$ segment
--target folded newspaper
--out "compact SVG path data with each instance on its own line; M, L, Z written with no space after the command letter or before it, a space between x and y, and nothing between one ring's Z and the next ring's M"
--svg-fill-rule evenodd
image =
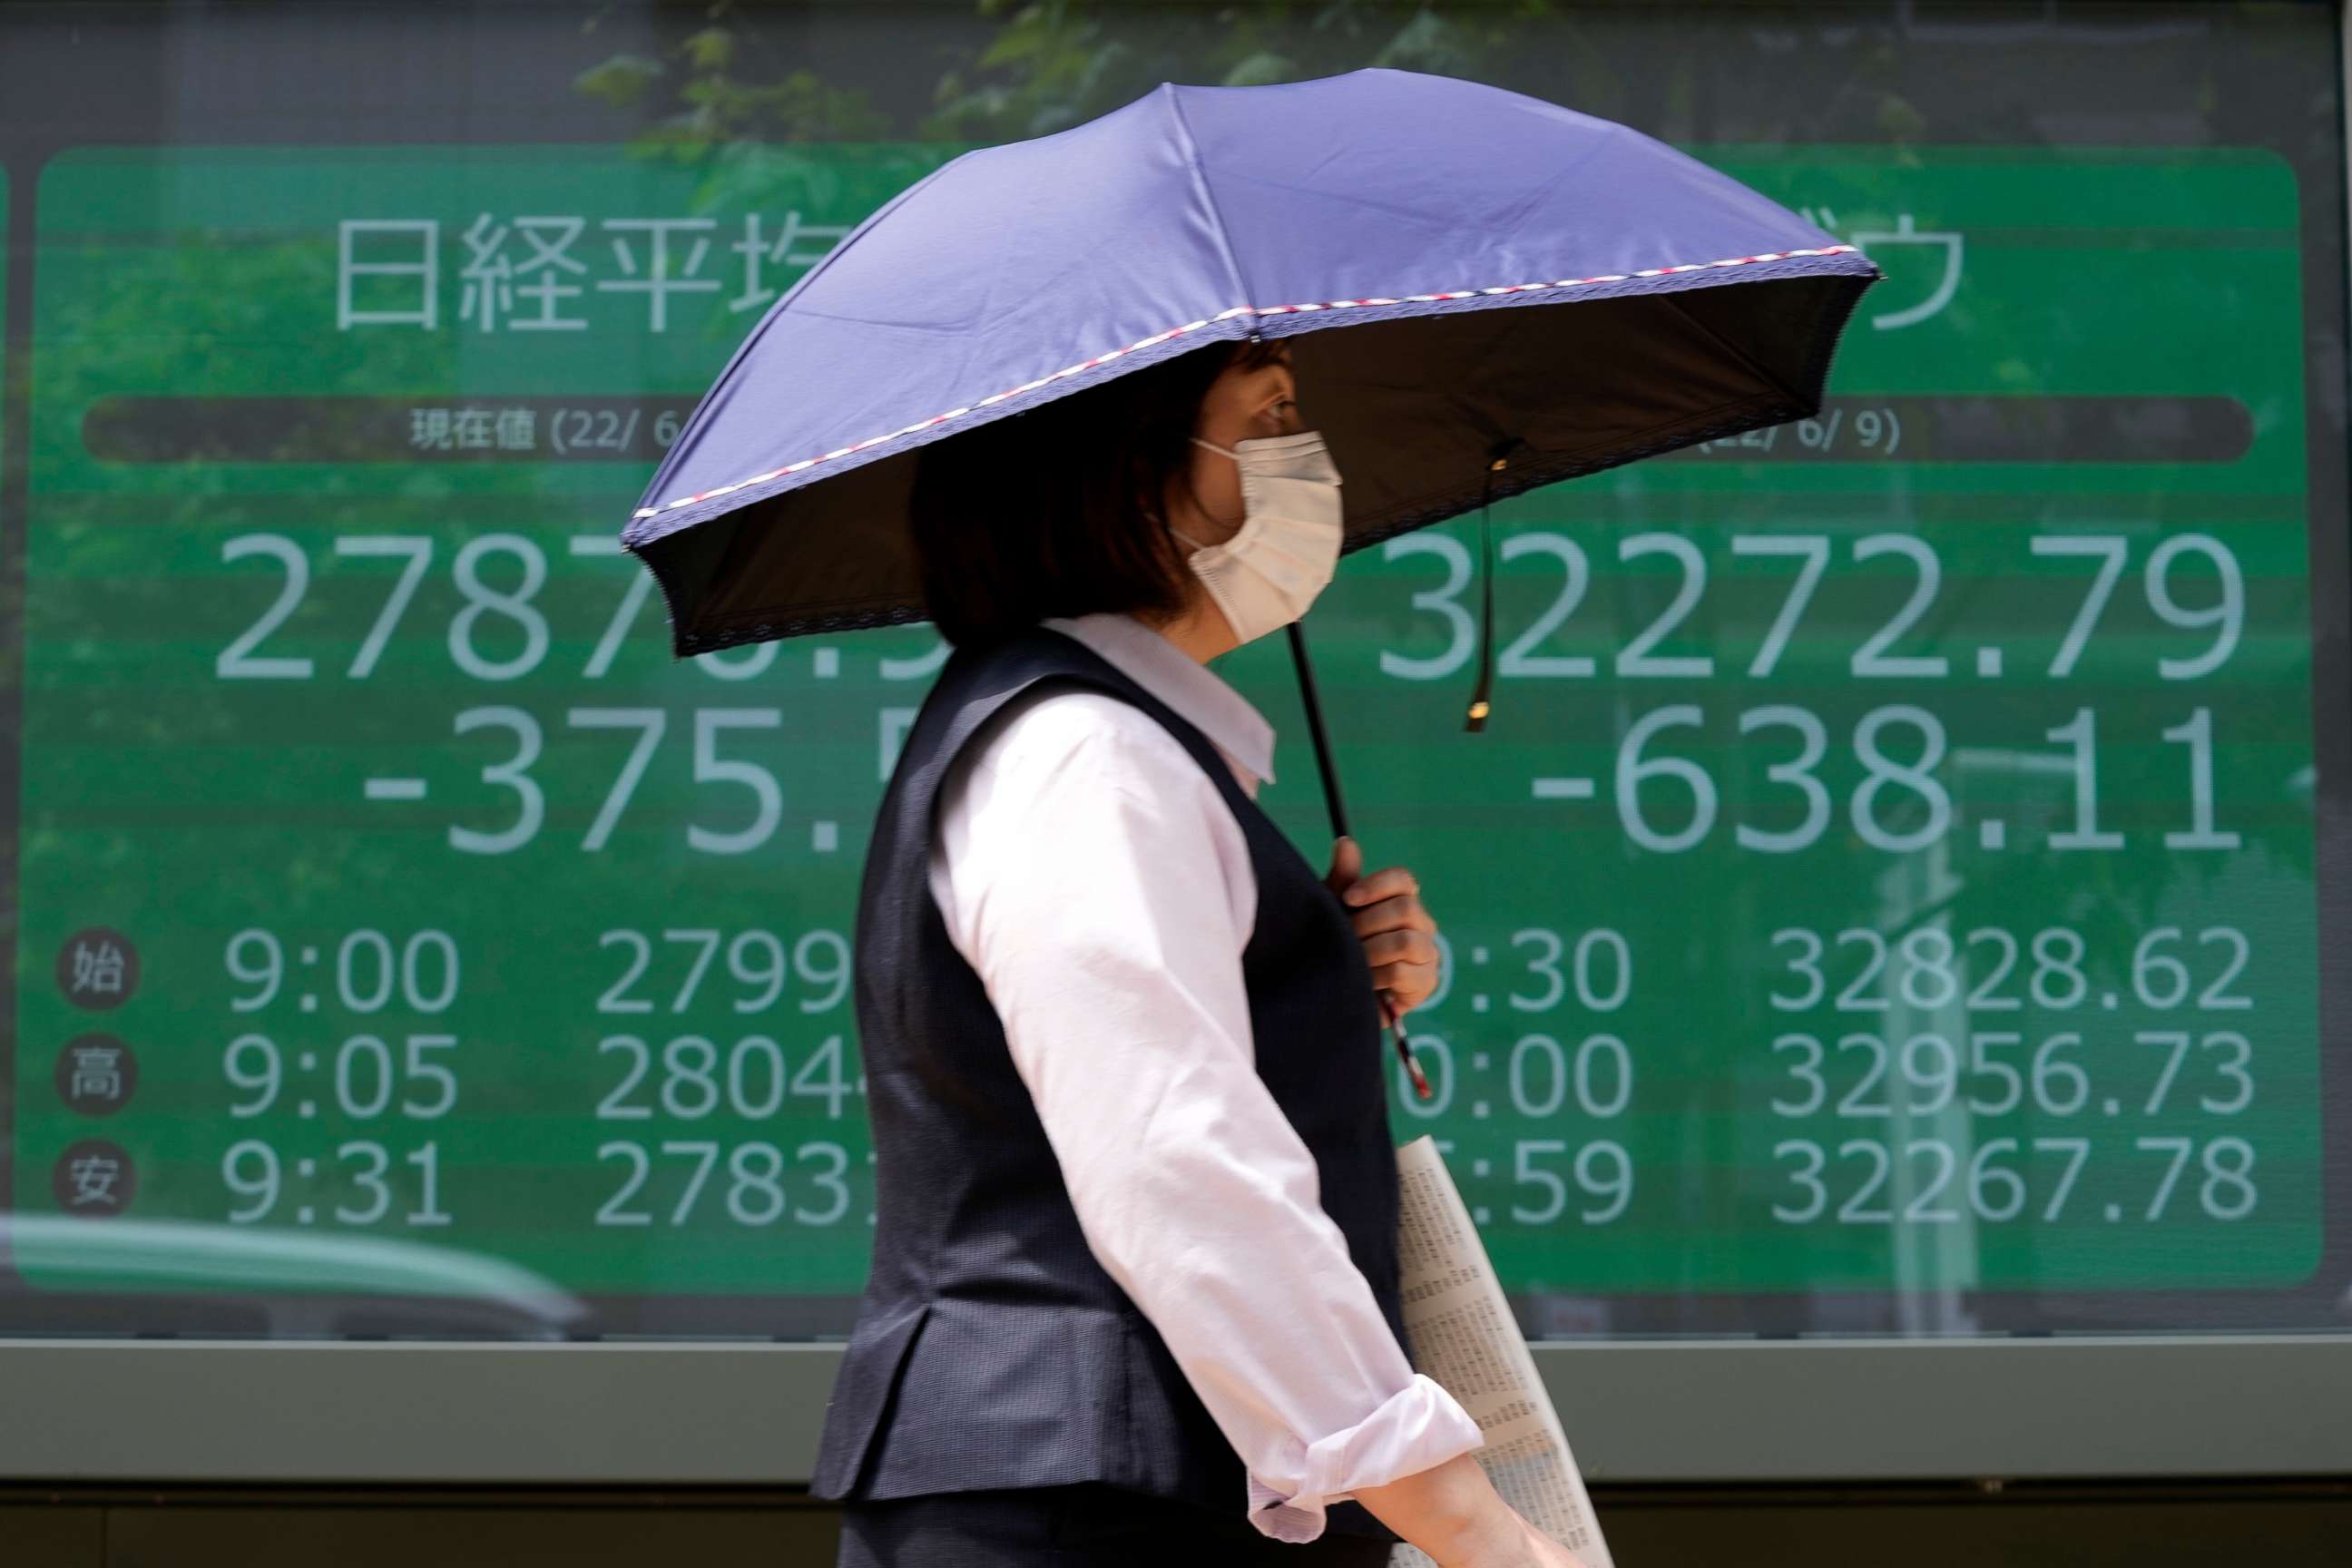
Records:
M1475 1454L1503 1500L1551 1539L1575 1553L1588 1568L1614 1568L1567 1438L1472 1220L1432 1136L1422 1136L1398 1148L1402 1312L1414 1366L1445 1388L1479 1425L1486 1442ZM1402 1542L1392 1549L1391 1568L1434 1568L1431 1557Z

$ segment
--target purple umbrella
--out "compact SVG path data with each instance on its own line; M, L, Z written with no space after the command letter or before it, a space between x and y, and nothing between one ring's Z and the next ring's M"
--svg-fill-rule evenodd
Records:
M751 641L915 621L924 615L904 519L917 449L1218 340L1286 336L1343 485L1348 552L1515 493L1653 454L1816 414L1834 345L1862 291L1883 275L1863 254L1729 177L1625 126L1470 80L1380 68L1293 83L1242 88L1167 85L1068 132L962 153L870 215L775 304L738 348L663 461L622 536L661 583L678 658ZM1348 831L1301 637L1290 627L1335 832ZM1488 658L1469 716L1484 721Z

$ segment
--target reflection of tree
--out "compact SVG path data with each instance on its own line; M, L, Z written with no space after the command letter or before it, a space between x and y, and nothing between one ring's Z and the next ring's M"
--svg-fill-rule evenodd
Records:
M422 332L365 336L311 330L301 311L334 296L336 253L307 228L223 243L194 220L164 234L45 239L38 263L51 277L40 330L71 350L45 359L35 432L36 490L24 611L25 750L45 760L27 770L19 848L27 910L54 910L75 885L123 889L116 906L137 909L132 892L187 869L158 870L183 846L211 856L198 876L216 909L286 910L398 879L404 858L373 836L317 830L320 816L281 817L322 752L383 744L382 704L322 704L311 682L244 683L211 679L213 658L275 595L282 577L258 562L223 563L221 542L241 531L279 531L304 542L317 564L325 535L362 516L445 516L460 504L446 473L421 464L388 478L383 465L303 464L300 479L249 480L201 450L175 468L169 489L90 463L80 444L81 412L111 394L170 389L185 395L228 395L263 388L298 362L305 392L322 397L378 395L386 387L459 385L460 337ZM273 648L306 654L346 646L351 605L314 588L273 635ZM299 463L306 454L287 446L255 455L260 463ZM226 772L245 782L230 791L211 784Z
M740 17L748 27L719 25L738 9L730 0L718 0L708 7L709 24L678 39L667 52L677 62L674 87L663 80L674 72L661 61L633 53L619 54L580 74L574 84L582 92L619 108L656 108L667 100L678 106L674 112L646 126L631 143L638 153L691 162L730 142L828 141L883 138L894 132L887 117L871 106L863 89L830 89L806 68L790 68L762 86L740 73L761 68L774 58L757 35L758 16ZM613 7L608 5L583 24L592 33Z
M1242 86L1314 78L1369 66L1397 67L1539 90L1529 70L1543 71L1542 92L1607 117L1618 113L1626 92L1599 51L1584 42L1569 6L1548 0L1462 0L1407 5L1351 0L1246 0L1221 5L1107 5L1096 0L975 0L976 17L990 24L974 45L939 44L931 110L901 122L861 88L835 88L791 59L775 40L782 20L730 0L713 0L695 27L670 45L662 59L621 53L579 76L579 90L648 119L631 144L646 155L693 162L753 143L895 138L990 143L1045 135L1081 123L1139 98L1163 80ZM1525 29L1543 26L1541 61L1530 58ZM611 6L583 25L592 32Z

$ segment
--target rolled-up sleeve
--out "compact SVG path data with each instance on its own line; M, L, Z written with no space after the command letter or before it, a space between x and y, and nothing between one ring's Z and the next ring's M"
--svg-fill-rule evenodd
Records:
M971 744L942 795L930 879L953 941L984 982L1057 1159L1089 1248L1158 1331L1248 1472L1246 1510L1260 1532L1290 1542L1318 1538L1329 1502L1424 1469L1482 1445L1477 1425L1438 1384L1414 1372L1320 1200L1315 1160L1257 1074L1240 956L1255 913L1255 880L1239 824L1199 764L1162 726L1127 702L1088 692L1034 699Z

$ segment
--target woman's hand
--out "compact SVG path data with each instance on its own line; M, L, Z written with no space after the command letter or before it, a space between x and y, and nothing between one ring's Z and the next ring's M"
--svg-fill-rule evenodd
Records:
M1514 1514L1521 1535L1517 1558L1506 1557L1501 1561L1523 1563L1533 1568L1588 1568L1581 1558L1538 1531L1531 1522Z
M1439 977L1434 921L1420 900L1418 881L1405 868L1390 868L1362 877L1360 847L1350 837L1336 840L1331 868L1325 879L1348 908L1363 948L1375 987L1388 992L1393 1016L1402 1016L1433 993Z
M1351 1495L1370 1512L1443 1568L1587 1568L1581 1558L1549 1539L1502 1500L1473 1455L1465 1453L1432 1468L1378 1486L1360 1488Z

